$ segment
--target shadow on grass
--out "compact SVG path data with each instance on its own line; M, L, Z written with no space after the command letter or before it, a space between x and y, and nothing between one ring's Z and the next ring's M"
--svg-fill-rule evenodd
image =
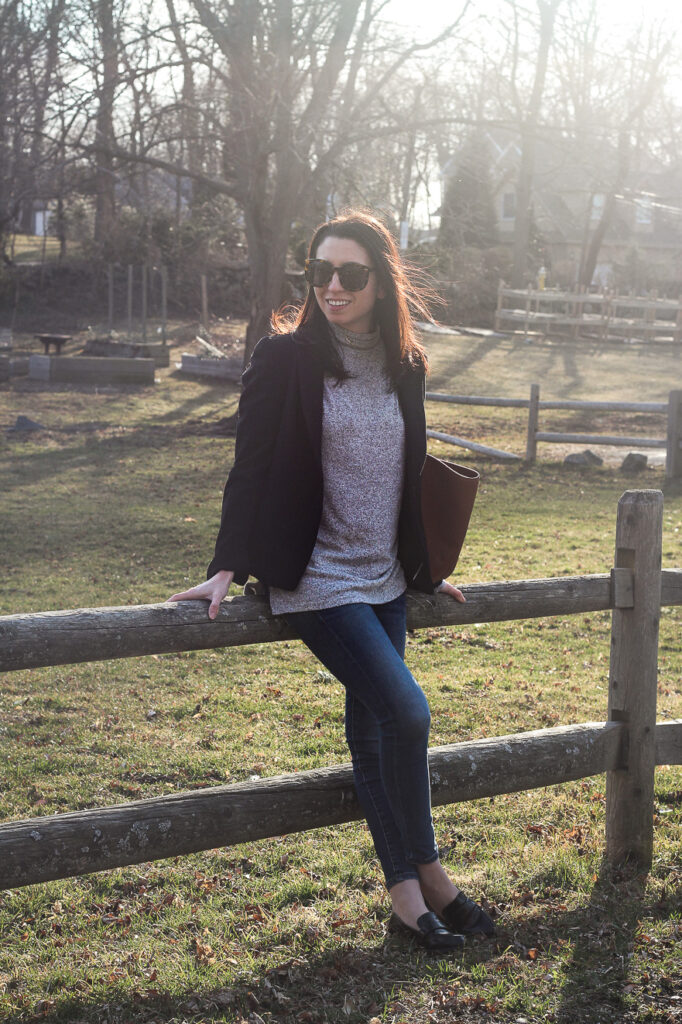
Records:
M106 1001L70 996L56 1000L54 1005L39 1004L35 1018L20 1012L5 1018L5 1024L24 1024L35 1019L54 1024L65 1021L81 1024L105 1021L109 1024L182 1024L194 1020L202 1023L212 1021L257 1024L366 1024L374 1015L383 1018L384 1008L393 1008L401 1020L416 1020L402 999L409 1001L415 988L430 991L441 985L439 959L423 951L408 939L389 936L382 942L309 956L305 949L287 959L284 953L281 964L249 979L240 978L223 988L188 990L176 997L155 989L153 982L133 992L110 989ZM468 968L488 960L495 954L489 943L480 943L456 958L455 963ZM444 958L445 973L452 968L453 958Z
M560 1024L619 1024L640 1019L638 1006L635 1010L627 997L632 976L632 958L642 919L668 918L673 906L657 904L645 898L646 877L630 867L615 869L603 860L586 905L576 910L565 914L551 930L557 940L571 943L572 951L564 970L566 979L551 1018ZM538 925L538 933L547 936L546 926Z
M629 870L615 871L603 863L584 905L570 912L551 904L516 927L513 920L505 922L496 942L473 943L458 957L434 958L402 936L389 935L377 942L378 921L371 923L371 935L338 937L338 948L319 951L315 936L288 951L282 934L259 940L258 953L282 954L273 967L245 969L223 986L202 984L202 964L198 960L194 986L189 979L173 994L156 987L154 976L139 979L132 990L113 977L105 994L56 990L31 1010L17 1010L4 1019L10 1024L25 1024L38 1020L76 1024L168 1024L222 1022L233 1024L365 1024L373 1018L421 1024L474 1024L484 1019L492 1024L511 1024L521 1011L528 1023L547 1019L557 1024L630 1024L677 1021L681 990L674 978L664 976L643 932L679 913L680 883L670 885L666 898L656 902L645 894L646 878ZM476 989L476 978L493 980L509 967L526 989L525 1001L505 1005L483 988ZM544 893L559 899L566 880L552 870L537 875L529 883L541 906ZM632 953L643 942L646 964L638 964ZM538 964L525 973L523 960ZM530 977L538 969L537 988ZM159 936L159 953L163 955L163 938ZM673 934L663 945L674 946Z
M575 350L568 346L564 346L561 352L565 377L563 386L560 390L564 395L573 394L573 388L582 386L583 382L583 377L578 368Z
M43 382L23 378L14 382L12 391L26 395L27 401L33 393L98 395L103 393L134 396L138 398L148 392L153 395L153 385L103 383L99 385L89 383ZM192 410L214 399L217 407L233 398L236 404L239 394L239 384L230 381L193 378L194 383L203 385L199 393L174 406L165 413L155 413L153 419L155 425L171 422L183 421ZM166 377L165 382L186 381L187 376L174 371ZM66 424L49 429L62 430L70 426Z
M82 468L84 461L92 471L101 471L108 466L115 468L119 459L127 453L148 451L151 457L160 449L173 447L190 436L219 437L232 437L235 429L229 430L228 418L217 410L214 416L197 420L185 419L162 423L163 416L153 424L142 424L120 432L112 424L98 422L80 426L75 424L29 435L31 440L39 444L41 436L60 434L77 441L58 448L37 447L20 453L12 452L12 470L15 478L3 480L3 490L8 493L15 489L63 475L75 467ZM26 441L28 436L8 432L7 438L13 441ZM103 437L97 437L95 431L111 428L117 432ZM187 405L202 404L198 401Z
M452 381L483 360L488 355L502 345L507 340L503 338L491 338L481 342L476 342L462 355L448 362L441 372L436 370L427 378L427 390L437 392L444 386L451 388Z

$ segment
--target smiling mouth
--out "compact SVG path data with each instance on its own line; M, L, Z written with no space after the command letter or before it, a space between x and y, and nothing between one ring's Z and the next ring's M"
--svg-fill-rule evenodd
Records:
M326 301L328 305L332 308L339 309L344 307L350 304L350 300L345 300L329 299L329 297Z

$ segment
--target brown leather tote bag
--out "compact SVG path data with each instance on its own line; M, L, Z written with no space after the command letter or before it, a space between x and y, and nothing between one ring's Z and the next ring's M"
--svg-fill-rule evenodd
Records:
M427 454L421 477L421 508L432 579L438 581L445 579L451 574L456 566L466 534L478 488L480 476L476 470L437 458Z

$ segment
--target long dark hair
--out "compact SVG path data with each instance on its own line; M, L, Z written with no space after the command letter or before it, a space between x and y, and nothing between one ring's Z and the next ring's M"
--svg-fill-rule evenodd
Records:
M354 240L366 250L377 273L377 281L385 296L375 303L375 317L386 352L387 371L394 384L405 371L420 369L426 371L428 364L426 352L416 334L413 317L433 321L428 303L439 300L436 294L426 282L423 273L416 268L408 266L402 259L394 239L383 223L366 211L351 210L318 226L310 243L308 258L315 258L318 248L324 239L330 236ZM272 328L277 333L286 333L305 328L316 337L319 352L326 369L340 380L347 376L326 319L317 302L313 287L309 286L305 301L300 308L279 310L272 316Z

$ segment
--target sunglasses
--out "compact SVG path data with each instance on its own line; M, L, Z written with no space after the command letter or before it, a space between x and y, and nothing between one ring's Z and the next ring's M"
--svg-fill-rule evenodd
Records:
M363 290L368 282L369 276L373 269L357 262L348 262L336 267L326 259L305 259L305 279L314 287L323 287L330 283L336 271L342 289L353 292Z

